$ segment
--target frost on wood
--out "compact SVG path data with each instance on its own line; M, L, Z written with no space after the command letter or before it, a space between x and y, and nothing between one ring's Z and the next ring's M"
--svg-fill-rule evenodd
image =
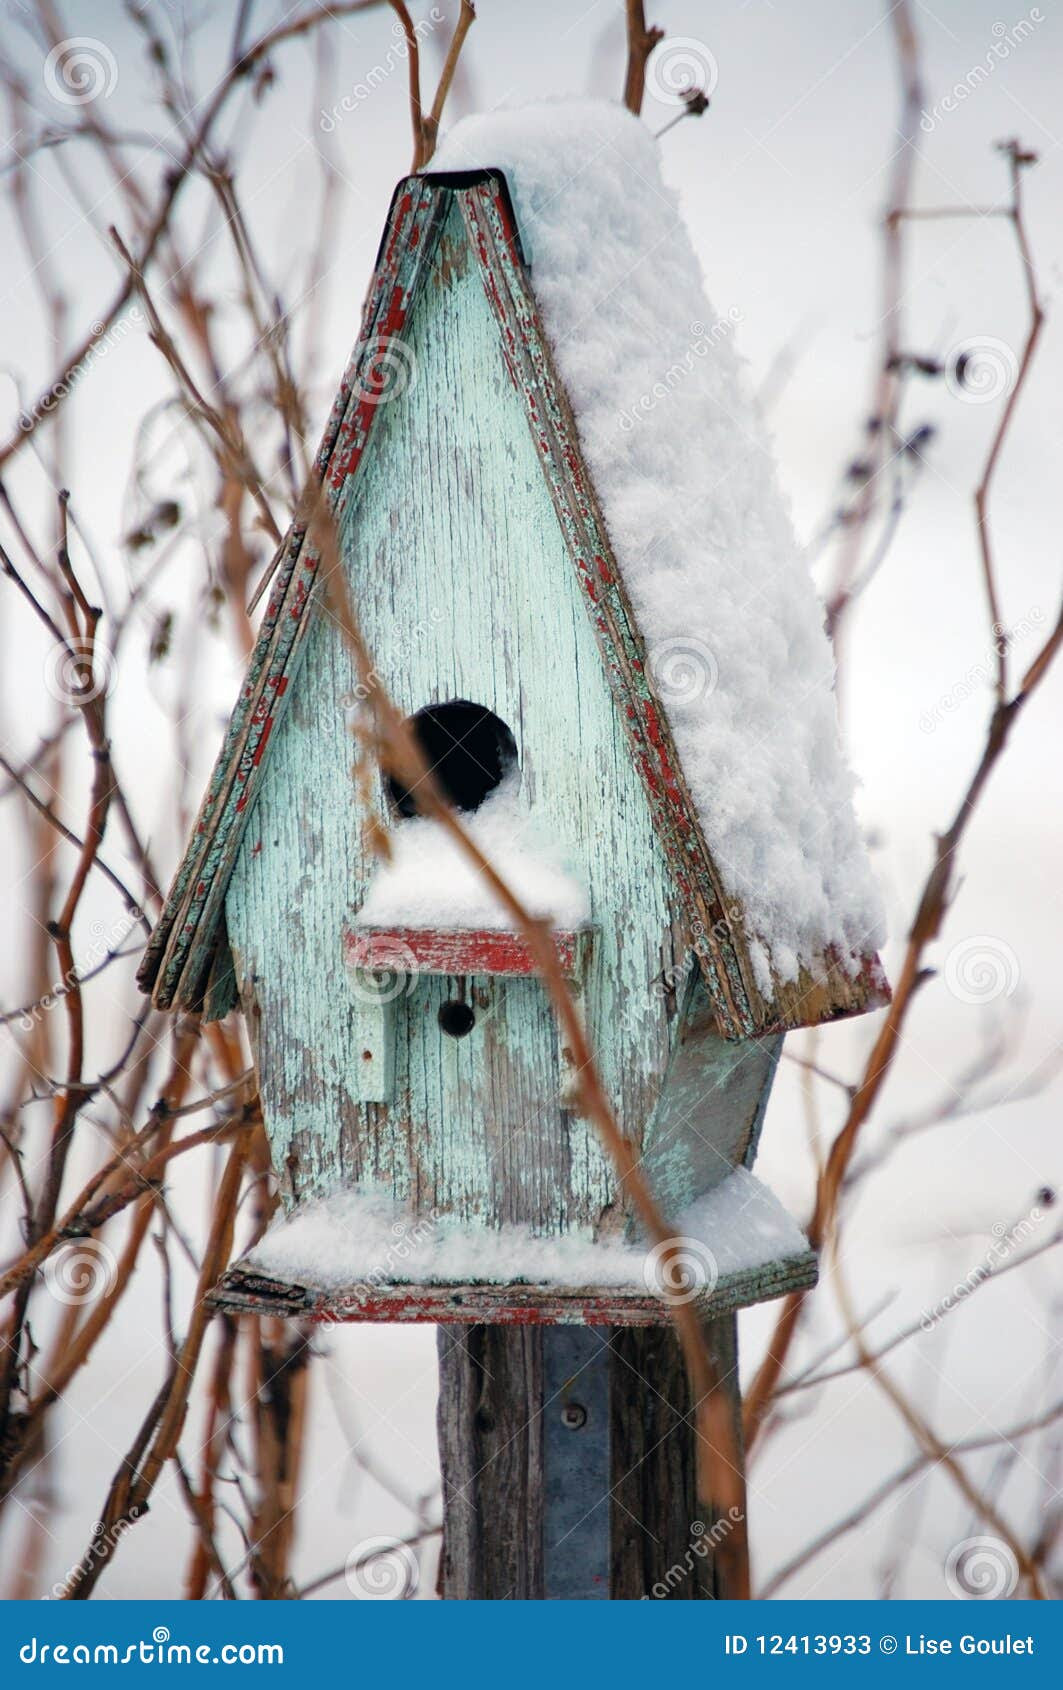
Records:
M525 1226L481 1227L444 1214L414 1216L386 1194L342 1189L275 1223L260 1244L243 1260L242 1267L268 1277L329 1290L364 1284L533 1284L645 1289L652 1272L644 1247L594 1242L589 1228L544 1238ZM678 1216L674 1230L692 1264L721 1277L804 1255L809 1248L800 1228L765 1185L741 1167Z
M852 805L853 782L840 748L833 690L833 663L821 607L803 561L733 342L736 309L719 317L709 304L675 197L661 182L656 146L645 126L620 108L596 101L564 100L465 120L450 133L431 167L439 173L493 165L506 174L543 321L570 399L616 556L646 640L649 664L709 845L728 893L743 905L759 989L770 995L772 969L786 983L833 947L842 965L856 973L863 955L882 941L881 910Z
M379 864L356 920L360 925L438 928L508 928L514 925L506 909L498 901L476 867L439 824L425 817L401 821L393 832L391 861ZM550 919L555 928L577 928L590 917L588 893L564 869L553 846L536 829L533 816L521 809L519 792L509 780L475 812L463 817L464 827L530 914Z

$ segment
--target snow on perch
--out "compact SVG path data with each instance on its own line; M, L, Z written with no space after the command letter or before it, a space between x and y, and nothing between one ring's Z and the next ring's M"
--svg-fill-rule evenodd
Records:
M833 690L834 668L820 604L802 559L733 341L734 310L720 318L709 303L676 197L661 181L657 148L646 126L616 105L589 100L562 100L465 119L447 136L431 167L440 173L490 165L506 174L539 308L568 397L615 555L638 620L656 693L666 711L697 814L727 895L741 902L758 990L820 972L827 952L855 977L883 938L882 910L853 810L853 780L840 749Z
M534 1287L561 1305L592 1287L612 1293L610 1308L623 1322L640 1323L657 1302L697 1295L726 1308L756 1276L789 1263L791 1272L807 1273L812 1262L804 1234L767 1187L745 1169L739 1169L677 1217L678 1273L664 1280L659 1250L633 1244L595 1242L588 1227L558 1236L540 1236L526 1226L509 1224L495 1230L460 1222L447 1215L415 1217L383 1193L342 1190L278 1221L242 1262L239 1282L251 1306L270 1284L282 1286L288 1299L303 1294L306 1313L319 1307L355 1309L385 1298L398 1318L432 1286L466 1286L471 1316L482 1311L477 1289L487 1298L509 1287Z
M512 920L473 864L438 824L427 818L412 818L397 830L390 860L378 867L356 918L359 926L459 929L512 927ZM590 907L586 890L564 869L555 847L536 829L533 816L522 810L514 790L502 786L468 817L466 829L530 914L551 920L556 928L577 928L589 921Z

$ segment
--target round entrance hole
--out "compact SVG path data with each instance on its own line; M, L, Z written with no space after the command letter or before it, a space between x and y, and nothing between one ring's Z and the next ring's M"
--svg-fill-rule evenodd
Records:
M451 803L461 811L474 812L517 765L516 745L513 734L504 721L487 708L463 699L423 707L407 720L437 783ZM417 815L416 787L407 788L394 778L388 778L389 797L398 813L406 817Z
M475 1015L471 1007L463 1001L453 1000L442 1003L438 1013L438 1022L443 1032L449 1036L458 1039L465 1037L472 1029L475 1024Z

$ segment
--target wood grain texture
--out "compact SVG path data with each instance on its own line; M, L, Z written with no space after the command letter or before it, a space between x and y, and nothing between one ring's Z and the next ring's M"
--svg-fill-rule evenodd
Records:
M233 1264L210 1294L211 1306L233 1312L305 1317L321 1323L380 1321L400 1323L633 1326L666 1325L669 1317L662 1300L635 1287L610 1288L588 1285L538 1284L529 1279L507 1285L479 1283L441 1284L393 1280L374 1275L371 1282L328 1289L306 1282L268 1277L249 1260ZM811 1286L817 1281L817 1257L810 1250L757 1268L722 1274L711 1290L702 1290L697 1299L698 1312L706 1319Z
M617 1331L613 1340L613 1400L612 1585L614 1597L649 1596L653 1598L686 1600L728 1597L712 1546L731 1529L726 1516L716 1509L703 1510L697 1501L692 1398L678 1340L673 1328ZM707 1323L706 1333L713 1362L731 1412L735 1450L742 1451L736 1320L732 1314Z
M440 1329L439 1341L440 1388L438 1422L445 1516L440 1595L455 1600L542 1600L544 1593L544 1513L543 1461L545 1417L559 1414L559 1401L544 1394L544 1349L551 1335L541 1329L476 1326L468 1330ZM691 1401L678 1343L672 1328L610 1332L610 1496L585 1496L586 1508L609 1507L611 1537L610 1599L707 1599L719 1594L711 1544L727 1523L701 1513L697 1502ZM725 1316L708 1326L709 1341L737 1424L739 1409L734 1317Z
M652 983L683 960L675 896L516 390L498 353L498 333L456 212L440 233L426 286L405 330L415 381L374 423L373 471L341 496L337 517L353 596L383 680L405 711L458 696L486 705L510 726L517 743L523 790L541 825L589 887L596 934L587 993L606 1086L636 1144L653 1110L669 1056L676 1003ZM360 1106L350 1079L359 1044L359 1005L343 978L342 928L363 900L374 866L364 847L352 783L343 701L355 686L349 658L330 619L318 615L307 636L305 677L276 729L253 817L229 885L229 934L254 1037L267 1123L289 1199L327 1189L338 1180L378 1184L421 1212L431 1208L491 1224L521 1220L547 1231L623 1218L613 1175L589 1125L562 1109L556 1032L545 991L537 979L413 977L395 1000L394 1104ZM442 1035L437 1018L441 1004L466 990L477 1026L460 1042Z
M495 929L422 929L405 927L385 928L358 925L344 930L344 944L347 966L363 970L390 973L433 973L457 977L480 976L534 976L538 971L535 957L526 939L517 932ZM554 930L552 936L559 967L570 980L577 975L581 946L590 941L591 932Z

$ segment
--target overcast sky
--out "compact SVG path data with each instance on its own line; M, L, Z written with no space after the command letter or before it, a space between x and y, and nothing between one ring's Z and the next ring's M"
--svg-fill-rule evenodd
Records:
M741 311L737 340L758 383L792 365L770 411L781 470L802 539L812 538L838 499L839 475L857 446L880 329L878 220L897 135L898 91L890 25L878 0L696 4L662 0L648 12L714 86L708 115L680 123L661 140L664 173L679 190L716 314ZM869 590L846 651L845 727L890 912L894 964L935 830L946 823L977 756L990 705L988 629L978 570L971 494L1004 397L978 404L940 382L913 389L906 419L938 430L888 563ZM1002 205L1007 175L993 142L1016 134L1042 156L1026 180L1030 228L1049 318L1039 364L1003 461L993 513L1006 621L1016 627L1016 665L1032 654L1059 601L1060 330L1063 14L1057 0L1024 9L986 0L915 4L927 93L914 198L919 206ZM309 48L297 42L276 55L276 85L259 111L241 117L243 204L300 335L314 315L316 429L346 361L392 187L410 163L404 72L387 10L337 22L329 35L334 97L314 109ZM1019 1089L1060 1042L1061 676L1036 699L971 835L962 886L933 959L940 966L956 945L977 939L1006 960L1011 992L985 1007L932 982L906 1041L882 1125L945 1093L978 1052L994 1015L1018 1030L1005 1084ZM1058 1087L915 1140L883 1177L878 1201L861 1213L850 1269L863 1303L899 1286L896 1323L977 1263L994 1226L1026 1212L1038 1187L1062 1177ZM566 92L618 93L624 65L618 0L523 5L481 0L453 113ZM1022 349L1026 298L1007 221L985 217L916 225L911 234L903 304L908 348L940 357L973 339L998 343L1005 372ZM860 1491L868 1446L905 1453L893 1422L860 1382L848 1380L779 1440L755 1475L757 1564L766 1570ZM121 583L134 423L169 381L136 322L94 364L68 408L75 503L115 591ZM1048 1314L1021 1287L989 1289L976 1354L954 1339L903 1364L950 1435L1008 1422L1042 1390ZM432 1487L432 1334L381 1329L338 1335L324 1377L381 1455L417 1489ZM315 1406L310 1517L299 1559L307 1577L345 1554L354 1537L406 1523L371 1485L336 1502L337 1422L323 1385ZM0 209L1 430L7 438L22 400L44 387L54 364L21 242L6 209ZM115 1399L98 1406L107 1357L77 1387L59 1472L67 1490L89 1463L101 1498L116 1448L154 1387L156 1361L138 1358L127 1321ZM75 211L60 171L42 155L33 164L51 251L76 306L69 332L76 338L116 288L114 253ZM65 6L65 29L103 44L110 91L99 108L118 127L144 124L153 96L140 45L118 1ZM162 830L169 745L163 717L130 668L116 691L119 763ZM42 652L11 617L9 594L0 599L0 739L24 752L36 736ZM796 1071L785 1067L768 1119L759 1169L799 1214L811 1189ZM864 1594L889 1540L884 1517L794 1580L785 1594ZM108 1595L151 1594L168 1575L174 1514L163 1503L107 1574ZM204 777L239 678L229 647L199 630L204 701L190 737ZM323 143L339 170L332 263L318 296L300 296ZM964 1523L940 1488L941 1530L924 1521L899 1594L942 1596L941 1553ZM11 4L3 33L37 106L13 144L65 110L50 97L44 58ZM234 8L207 5L189 58L192 81L205 92L223 64ZM863 1025L823 1035L818 1058L850 1073L870 1034ZM70 160L98 197L97 224L124 220L124 208L84 156ZM54 1552L57 1574L85 1535L85 1511L62 1518ZM25 454L12 483L30 503L47 495L46 474ZM656 130L676 115L675 102L651 92L643 117ZM224 287L222 244L195 194L207 248ZM17 948L0 975L0 1002L19 991ZM766 1324L763 1310L744 1323L750 1357ZM7 930L25 920L16 877ZM163 590L184 608L179 579ZM281 14L260 4L257 27ZM158 1322L150 1288L143 1320Z

